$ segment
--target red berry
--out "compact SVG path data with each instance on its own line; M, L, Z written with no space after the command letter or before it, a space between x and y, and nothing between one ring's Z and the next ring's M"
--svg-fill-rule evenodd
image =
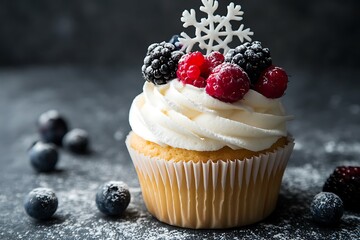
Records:
M187 64L191 65L195 65L199 67L204 63L205 59L205 58L201 52L195 51L197 52L192 52L188 54L185 55L184 60Z
M344 203L344 208L356 211L360 211L360 167L350 166L348 167L342 166L336 168L326 181L323 187L323 191L330 192L334 193L340 197Z
M190 84L192 85L200 88L205 87L206 83L206 80L201 75L201 70L203 65L205 61L205 57L199 52L192 52L183 56L180 60L178 65L177 76L182 83L186 84Z
M199 88L204 88L206 85L206 79L200 76L200 77L192 82L192 85Z
M287 88L288 78L288 77L286 73L282 68L274 66L271 66L265 70L260 76L257 82L254 87L255 90L263 95L268 98L272 98L272 99L281 97L284 93Z
M192 79L196 79L199 78L199 77L201 73L201 71L199 67L195 65L190 65L187 72L187 76Z
M244 95L249 91L250 85L250 81L245 71L237 65L229 63L223 63L214 68L207 80L206 88L206 92L211 96L220 100L224 102L235 102L243 98Z
M223 63L225 59L224 55L217 51L211 52L211 53L205 57L205 61L202 67L202 77L203 75L206 79L209 76L215 67Z

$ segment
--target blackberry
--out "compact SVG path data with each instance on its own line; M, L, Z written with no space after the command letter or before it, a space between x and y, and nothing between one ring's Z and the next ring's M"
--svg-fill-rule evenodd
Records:
M225 61L236 64L245 70L249 77L253 86L257 81L261 73L267 68L272 65L272 60L270 54L269 48L264 48L261 46L261 42L257 41L253 42L247 42L239 46L234 49L229 50L225 57Z
M177 51L175 46L171 43L162 42L158 43L151 44L148 48L147 54L144 60L144 64L142 67L142 72L145 79L146 80L155 84L160 85L165 84L176 77L177 66L180 59L183 55L183 52Z
M344 207L349 210L360 211L360 167L346 167L342 166L336 168L326 181L323 187L323 191L330 192L334 193L340 197L344 203Z

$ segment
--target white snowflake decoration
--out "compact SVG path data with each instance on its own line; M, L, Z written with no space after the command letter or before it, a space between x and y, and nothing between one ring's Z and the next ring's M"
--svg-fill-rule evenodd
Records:
M250 28L244 29L244 24L241 24L238 30L233 30L232 28L231 21L240 21L244 18L241 16L245 13L241 10L241 6L230 3L227 7L227 15L225 16L216 15L214 14L218 7L218 0L202 0L203 6L200 7L200 10L208 15L207 19L203 17L199 23L196 18L196 13L194 9L184 11L181 18L184 28L191 26L195 27L195 37L193 38L183 32L180 35L179 41L183 46L182 50L186 50L186 52L190 52L194 46L194 45L198 43L199 47L204 50L206 49L206 55L213 51L220 51L222 48L225 55L230 48L228 45L232 41L234 36L239 38L242 43L246 40L251 41L250 35L251 37L254 33L250 31Z

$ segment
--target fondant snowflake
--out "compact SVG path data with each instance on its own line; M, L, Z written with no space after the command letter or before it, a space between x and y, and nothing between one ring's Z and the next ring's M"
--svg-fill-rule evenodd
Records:
M200 11L206 13L208 17L206 18L202 18L199 23L196 18L196 13L194 9L184 11L181 18L184 28L191 26L195 27L195 37L192 38L184 32L181 33L179 40L183 47L182 49L189 53L197 42L200 48L204 50L206 49L206 54L208 54L212 51L219 51L222 49L225 55L230 48L228 44L233 41L233 37L238 37L242 43L246 40L251 41L250 35L251 37L254 33L250 31L250 28L244 29L244 24L240 25L239 29L235 30L232 29L231 21L240 21L244 18L241 16L245 13L241 10L241 6L230 3L227 7L227 15L225 16L216 15L214 14L218 7L218 0L202 0L203 6L200 7Z

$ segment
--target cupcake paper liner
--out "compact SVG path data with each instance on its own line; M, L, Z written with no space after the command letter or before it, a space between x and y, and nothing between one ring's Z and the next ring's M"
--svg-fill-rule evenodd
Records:
M188 160L179 162L165 160L154 157L145 156L133 149L127 139L126 144L138 175L143 195L144 201L149 212L159 220L168 224L181 227L198 229L203 228L211 229L218 228L227 228L248 225L259 221L267 217L275 209L283 174L294 145L293 139L289 137L289 143L283 147L259 156L241 160L224 160L201 162L196 163Z

